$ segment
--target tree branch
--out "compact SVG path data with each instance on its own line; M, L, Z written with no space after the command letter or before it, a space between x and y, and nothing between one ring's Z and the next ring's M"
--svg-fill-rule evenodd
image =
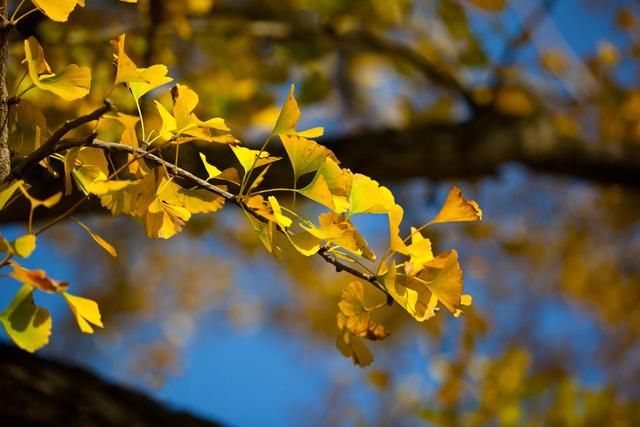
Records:
M162 159L158 156L154 155L143 149L131 147L123 144L104 141L93 138L66 141L54 147L54 152L62 152L70 148L81 146L86 146L100 149L111 152L125 152L139 156L151 162L164 167L173 175L184 179L188 182L193 185L211 192L240 207L257 219L264 223L268 223L269 220L248 207L242 199L231 193L196 176L190 172ZM378 280L376 276L361 271L339 261L335 256L330 253L327 247L322 246L318 252L318 255L327 262L333 265L338 272L344 271L358 278L371 284L384 293L389 296L388 292L385 288ZM286 232L278 227L278 231L284 233Z
M5 179L5 181L21 177L28 168L38 163L56 151L56 146L67 133L85 124L98 119L108 112L113 111L115 108L112 102L108 99L104 101L104 105L90 113L67 121L59 128L36 150L30 154L22 161L14 167L10 174Z

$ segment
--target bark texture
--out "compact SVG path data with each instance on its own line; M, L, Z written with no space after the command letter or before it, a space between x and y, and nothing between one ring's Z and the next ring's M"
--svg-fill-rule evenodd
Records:
M10 155L8 145L8 117L9 111L7 83L8 49L8 41L10 30L10 24L0 24L0 180L9 175L11 167L10 160ZM7 12L7 0L0 0L0 9L5 16Z

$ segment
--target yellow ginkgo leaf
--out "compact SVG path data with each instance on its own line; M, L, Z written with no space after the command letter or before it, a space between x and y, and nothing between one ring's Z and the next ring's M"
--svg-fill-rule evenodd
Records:
M389 244L389 250L403 254L407 254L407 246L403 240L400 236L400 227L404 213L403 209L399 204L394 204L390 209L388 213L389 231L390 235Z
M373 362L373 356L361 338L352 334L347 330L341 330L338 335L336 342L336 346L341 353L346 357L351 358L354 364L361 367L365 367L369 365Z
M117 257L117 252L115 248L108 242L100 236L95 233L87 226L78 220L74 219L76 223L82 227L91 237L94 241L108 253L113 257Z
M431 244L430 240L426 238L416 229L412 227L411 230L411 244L407 246L407 253L410 257L409 264L411 268L409 274L417 272L427 263L433 260L434 256L432 252Z
M115 113L117 114L104 116L104 118L116 120L118 122L124 127L123 131L120 137L120 143L134 148L139 148L139 143L136 128L140 120L139 116L130 115L119 112Z
M329 187L324 178L321 174L316 174L311 183L299 191L299 193L312 200L327 207L335 212L336 210L334 199L334 196L331 192Z
M44 346L48 343L51 332L52 324L51 317L48 311L35 305L33 298L33 288L28 285L24 285L17 293L9 307L4 312L0 313L0 322L9 336L17 346L29 352L33 352Z
M36 241L37 239L35 234L27 234L17 238L15 241L10 243L10 246L14 254L22 258L28 258L32 254L36 247Z
M324 131L323 127L318 127L301 132L297 132L295 128L299 120L301 114L296 100L294 94L295 86L292 84L288 95L279 115L271 135L298 135L307 138L315 138L323 135Z
M454 186L450 191L444 204L439 213L427 224L432 224L448 222L454 222L477 221L482 219L482 211L474 200L466 200L463 196L461 190Z
M84 0L31 0L36 7L44 14L54 21L61 22L67 21L68 17L78 4L84 7Z
M75 317L79 327L82 332L90 334L93 334L94 330L92 325L102 328L103 326L99 309L98 304L94 301L90 299L73 295L66 292L61 293Z
M370 316L371 308L366 307L365 303L364 288L362 283L358 281L353 281L343 290L338 307L340 311L337 316L338 326L341 329L346 329L354 335L366 338L372 340L380 340L385 338L390 334L382 326L372 320Z
M289 240L296 250L300 253L305 256L310 256L314 255L319 251L320 247L321 239L319 239L307 231L295 233L288 233L286 234Z
M231 135L230 130L222 118L214 118L204 121L200 120L196 115L194 111L199 101L199 97L195 92L185 85L177 84L171 91L173 102L173 115L157 101L155 102L162 121L162 126L159 133L162 140L168 140L176 144L184 143L194 140L200 140L228 144L235 144L239 142L236 138Z
M51 92L65 100L69 101L81 98L85 96L89 93L91 81L91 70L87 67L80 67L74 64L69 65L57 74L53 73L44 59L44 52L36 39L33 36L24 41L25 57L27 64L29 75L34 85L43 90Z
M358 256L360 256L372 261L376 258L375 254L369 249L366 241L355 228L349 219L346 218L344 214L338 214L330 212L319 215L319 227L312 224L301 224L302 228L318 239L334 244Z
M86 194L95 193L94 186L98 184L106 181L109 175L109 169L107 160L103 151L99 149L91 147L83 147L79 149L70 150L65 155L65 173L71 173L79 189Z
M36 247L36 236L33 234L27 234L18 238L12 242L7 241L5 238L0 236L0 252L21 257L22 258L28 258L32 254Z
M246 173L253 168L258 168L282 159L278 157L273 157L266 151L253 150L245 147L231 145L231 148L236 157Z
M268 196L268 202L272 210L275 221L279 226L283 228L289 228L292 224L292 220L286 216L282 214L282 211L278 201L274 196Z
M0 185L0 210L3 209L9 200L22 185L23 187L23 181L19 180L13 180L15 181L8 182Z
M125 48L125 43L126 35L123 33L111 41L115 51L115 55L117 65L116 74L114 85L124 83L130 90L134 98L137 100L150 91L174 80L167 76L168 70L166 66L162 64L153 65L147 68L138 68L137 66L126 53Z
M424 264L423 270L416 275L415 281L425 284L435 297L451 312L455 314L461 307L463 286L462 270L459 265L457 252L454 249ZM431 268L432 265L437 268Z
M349 214L352 215L363 213L387 213L395 204L393 195L389 189L381 185L376 181L362 174L354 174L351 189L349 196L349 201L350 205Z
M316 171L323 165L326 158L328 157L339 163L332 151L315 142L297 135L291 135L281 134L280 138L285 148L293 168L295 180L308 173Z
M324 162L318 169L314 178L311 183L300 191L304 195L309 198L328 207L333 211L337 213L342 213L347 211L349 204L347 197L351 191L353 176L351 172L346 169L342 169L331 157L326 157ZM327 186L333 200L329 202L325 191L324 184Z
M199 153L200 158L206 171L208 175L207 181L209 179L211 179L217 177L222 174L222 170L221 172L216 166L212 165L208 162L204 153Z
M31 208L34 209L40 206L44 206L50 208L54 206L61 200L62 196L62 192L57 193L43 200L35 198L29 194L25 185L21 184L19 188L23 195L28 199L31 204Z
M14 262L9 263L13 269L9 276L27 285L37 288L42 291L50 293L61 292L68 288L69 284L66 282L58 281L50 278L44 270L30 270L21 266Z

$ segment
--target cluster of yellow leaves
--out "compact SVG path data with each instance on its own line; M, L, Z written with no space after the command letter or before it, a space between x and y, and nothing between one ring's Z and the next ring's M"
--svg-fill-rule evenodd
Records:
M52 323L51 316L47 310L35 304L33 294L35 289L49 293L57 293L61 294L75 317L81 331L87 333L94 333L91 324L99 327L103 327L98 306L95 301L70 294L66 290L69 285L65 282L60 282L48 277L43 270L29 270L12 261L13 272L9 275L23 284L10 305L0 315L0 320L7 333L18 346L29 352L33 352L47 344L51 333Z
M244 208L260 239L269 252L277 256L279 249L274 239L281 232L302 255L311 256L321 250L366 268L362 262L373 263L378 258L351 221L354 216L372 214L388 217L389 231L388 247L374 275L378 286L419 322L432 317L440 304L458 317L463 306L471 304L471 297L463 293L462 274L455 250L436 256L432 252L430 241L420 234L423 228L437 223L480 220L482 212L474 201L467 201L456 187L450 192L441 211L430 221L403 239L400 234L403 212L389 189L370 178L342 167L333 152L312 139L323 135L323 127L297 131L300 115L293 84L269 137L260 151L241 146L222 118L200 119L195 112L199 102L199 96L186 85L178 84L171 89L173 103L171 111L154 101L162 122L161 127L146 134L139 101L142 96L172 80L165 65L159 64L139 69L125 51L126 35L122 34L112 41L116 66L114 85L125 85L137 104L139 116L116 113L106 117L121 124L120 144L135 148L141 146L136 126L141 123L143 147L157 142L179 144L195 141L222 143L230 147L244 173L241 181L235 168L221 170L200 154L208 180L228 181L239 187L238 202ZM87 196L96 196L113 215L129 215L142 222L149 237L167 239L181 231L193 214L217 212L226 199L208 190L183 188L164 166L150 168L143 158L128 154L128 163L113 172L103 150L93 147L71 148L60 159L64 165L65 194L71 193L74 185ZM13 277L24 285L9 308L0 317L5 329L18 345L30 351L45 345L50 333L51 323L49 313L34 304L33 290L61 293L73 312L82 331L92 333L92 325L102 326L96 302L66 293L67 284L50 279L43 270L28 270L12 262ZM340 331L337 342L340 351L362 367L370 364L373 358L362 339L379 340L389 333L371 318L372 311L383 306L367 307L362 282L353 282L344 290L337 317ZM70 101L88 94L91 78L89 69L72 64L55 75L44 58L43 50L33 37L25 42L25 59L33 85ZM292 166L293 178L292 192L303 196L329 209L318 216L317 223L300 217L291 209L272 195L262 195L270 190L257 191L272 165L281 159L267 153L267 145L277 135ZM51 207L60 201L62 192L41 200L29 195L27 184L18 181L0 186L0 210L18 191L31 203L31 213L40 206ZM0 250L11 256L27 257L35 250L36 236L32 233L30 220L28 233L12 242L0 238ZM39 8L54 19L64 20L79 1L36 1ZM112 257L117 255L115 248L85 225L75 220ZM505 2L474 2L487 10ZM309 179L306 187L298 188L298 181L306 175Z
M81 330L86 333L94 333L90 324L102 327L98 305L95 301L70 294L65 290L69 287L68 283L55 280L51 278L42 269L30 270L13 261L9 261L12 257L29 258L36 248L36 235L30 232L10 242L0 235L0 252L6 253L8 264L13 270L8 276L23 284L15 296L12 302L0 315L0 322L11 339L21 348L32 353L47 344L51 333L52 323L51 316L47 310L35 304L33 294L36 289L43 292L61 294L73 313ZM61 193L57 193L47 199L41 200L31 195L26 184L22 181L14 181L1 185L0 190L0 209L4 208L7 204L16 199L15 194L22 195L30 202L32 211L41 206L48 208L55 206L61 200ZM95 239L101 239L85 226L81 224Z
M167 239L181 231L192 214L216 212L224 205L223 198L203 189L186 189L177 184L169 177L164 169L159 167L148 172L142 178L134 180L109 180L108 164L103 152L96 148L84 147L79 149L70 150L65 156L66 175L73 177L78 187L86 194L91 194L99 197L103 206L109 209L113 215L130 215L142 221L149 237ZM87 229L95 241L113 255L116 251L102 239Z
M476 202L465 199L458 188L453 188L448 195L443 207L435 217L419 229L412 229L410 235L404 239L399 235L404 210L396 203L392 191L370 178L341 167L333 152L308 138L322 135L321 127L299 132L295 129L301 115L291 87L271 135L278 135L292 165L294 182L293 191L331 210L319 215L317 224L303 219L295 223L291 217L284 215L278 201L272 196L265 200L261 194L247 197L246 207L267 223L251 220L261 241L270 252L277 256L278 248L274 241L276 229L282 231L301 254L311 256L322 248L353 263L358 257L371 262L377 257L350 220L354 215L381 214L387 216L389 225L389 247L378 268L377 280L390 297L418 321L423 321L435 315L438 305L444 306L456 317L462 313L462 307L471 304L471 297L463 293L463 282L457 252L453 250L437 256L432 253L431 242L420 233L424 227L447 222L476 221L482 218L482 212ZM385 329L371 321L368 308L364 304L362 284L354 282L345 289L337 319L339 330L337 344L342 353L362 367L371 363L372 357L362 339L380 339L387 335ZM240 147L232 147L246 174L275 160L264 149L259 151ZM313 177L306 187L297 190L296 184L301 177L313 173ZM211 178L220 173L218 169L211 170L204 161ZM404 257L404 262L396 262L398 257Z

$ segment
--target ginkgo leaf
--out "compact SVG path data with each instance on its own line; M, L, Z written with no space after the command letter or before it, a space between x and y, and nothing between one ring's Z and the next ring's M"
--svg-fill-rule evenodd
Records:
M413 271L414 267L409 262L405 263L406 276L397 275L395 263L382 275L385 287L394 300L416 319L421 322L434 316L439 302L443 305L457 317L461 312L461 306L471 304L471 297L462 294L463 288L462 272L459 265L457 252L453 250L425 262L419 271Z
M69 284L66 282L59 281L49 278L45 271L40 269L34 270L30 270L21 266L14 262L9 263L13 269L9 276L27 285L37 288L42 291L50 293L61 292L68 288Z
M222 197L204 189L187 189L182 187L174 182L170 182L164 187L163 191L158 193L158 197L166 203L177 206L183 207L188 210L191 214L208 213L216 212L224 206L225 199ZM226 189L222 185L220 189ZM161 181L160 186L164 185Z
M310 256L314 255L319 251L320 247L321 239L317 238L307 231L301 231L303 232L291 233L286 234L290 242L298 252L305 256Z
M482 211L474 200L466 200L463 196L461 190L454 186L450 191L444 204L439 213L427 224L432 224L448 222L478 221L482 219Z
M186 85L177 84L171 91L173 102L173 115L163 106L157 101L155 101L157 109L161 117L162 122L162 126L159 132L161 138L166 141L177 144L188 142L194 140L200 140L228 144L235 144L239 142L236 138L231 135L230 130L222 118L214 118L204 121L200 120L196 115L194 111L199 101L198 95Z
M416 272L423 268L424 265L434 259L430 240L426 238L416 229L412 227L411 230L411 244L407 246L406 254L410 256L409 264L411 268L411 272Z
M394 204L390 209L388 213L389 229L390 236L389 245L389 250L403 254L407 254L407 246L403 240L400 236L400 227L404 213L403 209L399 204Z
M266 200L260 195L249 196L246 203L246 207L252 210L259 216L278 226L284 230L292 225L292 220L283 214L280 205L275 197L271 196Z
M348 329L352 334L372 340L380 340L385 338L390 334L382 326L372 320L370 316L371 309L366 307L365 303L364 288L362 283L358 281L354 281L347 285L343 291L338 305L340 312L337 317L339 329Z
M9 200L19 188L23 186L23 181L19 180L13 180L15 181L8 182L0 185L0 210L3 209Z
M336 213L342 213L347 211L349 204L347 197L351 190L353 175L347 170L340 167L331 157L326 157L324 162L318 169L314 178L309 185L298 192L311 199L329 208ZM327 188L333 200L328 201Z
M29 352L33 352L44 346L48 343L51 332L52 324L51 317L48 311L35 305L33 298L33 287L24 284L20 289L15 296L11 304L4 312L0 313L0 321L3 325L4 329L17 346Z
M19 188L22 194L28 199L31 204L32 210L40 206L44 206L50 208L54 206L61 200L62 196L62 192L58 192L47 198L42 200L37 198L30 195L25 185L21 184Z
M91 70L87 67L80 67L74 64L70 64L57 74L53 73L44 59L44 51L34 36L24 41L25 57L27 64L29 75L34 85L43 90L51 92L60 97L68 101L78 99L85 96L89 93L91 81Z
M245 147L231 145L233 146L230 147L246 173L253 168L261 167L279 160L282 158L272 156L266 151L253 150Z
M206 171L208 175L207 179L211 179L217 177L222 174L222 170L221 172L216 166L212 165L208 162L204 153L199 153L200 158Z
M300 132L297 132L295 128L299 120L301 114L296 100L294 94L295 87L292 83L289 93L280 113L271 135L298 135L307 138L315 138L323 135L324 131L322 127L315 128Z
M336 210L334 199L334 195L332 194L326 181L321 174L316 174L312 182L302 189L298 190L299 193L312 200L327 207L335 212Z
M137 66L126 53L125 46L126 35L123 33L111 41L116 53L114 54L117 66L116 71L115 85L122 83L126 84L135 99L137 100L150 91L174 80L167 76L168 70L166 66L162 64L153 65L147 68L138 68Z
M345 357L350 357L355 365L363 367L369 366L373 361L373 356L369 349L366 346L361 338L352 334L347 330L341 330L338 335L336 342L336 346Z
M82 332L91 334L95 331L91 325L103 328L103 326L99 309L98 304L94 301L90 299L73 295L66 292L61 293L75 317L79 327Z
M141 121L139 116L130 115L118 112L114 115L108 115L104 116L104 118L116 120L118 122L124 127L123 131L120 137L120 143L134 148L139 148L139 143L136 130L137 124Z
M387 213L395 204L393 195L389 189L381 185L376 181L362 174L354 174L353 177L349 199L350 207L349 214L352 215L363 213Z
M44 14L54 21L61 22L67 21L68 17L78 4L84 7L84 0L31 0L34 5Z
M71 173L78 187L83 193L88 194L95 192L94 185L107 181L109 174L109 169L107 160L103 151L99 149L91 147L83 147L79 149L71 150L65 154L65 167L67 170L71 169Z
M95 233L87 226L78 220L74 219L76 223L82 227L91 237L94 241L108 253L113 257L117 257L117 252L115 248L108 242L100 236Z
M144 81L131 81L128 83L129 89L135 100L137 100L149 92L174 80L172 77L168 76L168 68L162 64L156 64L146 68L139 68L138 70Z
M337 163L339 162L332 151L315 142L297 135L291 135L281 134L280 138L285 148L293 168L295 180L308 173L316 171L319 167L323 165L326 158L329 157Z
M36 247L36 236L33 234L27 234L17 238L15 241L11 242L8 241L2 237L0 237L0 251L12 255L16 255L22 258L28 258L32 254Z
M358 256L363 257L372 261L376 258L375 254L369 249L366 241L355 228L349 219L346 218L344 214L338 214L331 212L318 215L319 227L312 224L302 224L301 227L320 240L332 243Z
M289 228L292 224L292 220L284 215L283 216L282 211L278 201L274 196L268 196L268 202L272 210L275 221L279 226L283 228Z
M424 264L424 268L416 276L417 282L419 279L421 284L425 284L435 297L450 311L454 313L461 308L461 304L463 285L462 271L459 265L457 252L452 250ZM437 267L432 270L432 266ZM412 279L408 279L412 282Z

